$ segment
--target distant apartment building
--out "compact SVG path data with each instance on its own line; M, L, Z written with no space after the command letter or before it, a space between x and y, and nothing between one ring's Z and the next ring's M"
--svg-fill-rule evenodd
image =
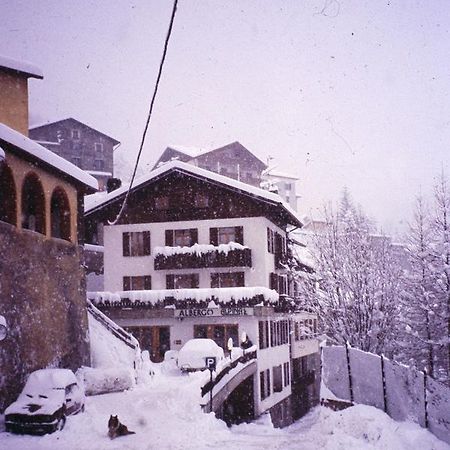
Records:
M173 160L177 160L191 164L196 166L237 180L256 187L260 187L278 193L295 211L297 208L296 177L271 168L238 142L233 142L222 147L207 151L185 147L173 146L167 147L158 159L153 168L154 169L166 162Z
M111 137L92 128L83 123L72 118L62 120L33 127L29 130L29 137L43 146L87 172L98 180L99 190L106 190L107 180L113 176L113 154L115 149L119 146L120 142Z

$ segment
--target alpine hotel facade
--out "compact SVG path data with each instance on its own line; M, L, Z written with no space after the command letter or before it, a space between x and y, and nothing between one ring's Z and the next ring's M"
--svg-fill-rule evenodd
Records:
M110 225L116 218L126 194L127 186L107 194L96 194L87 198L85 212L86 243L104 242L104 292L92 292L87 295L98 307L118 324L134 334L144 349L148 349L154 362L162 361L167 350L178 350L191 338L211 338L226 351L229 338L238 346L243 331L257 347L257 373L251 378L251 387L254 391L253 417L270 410L275 426L285 426L305 413L310 406L318 402L319 359L317 334L317 318L312 314L298 310L293 299L286 266L288 230L303 226L295 212L276 194L180 161L171 161L154 170L137 182L132 188L125 208L115 225Z

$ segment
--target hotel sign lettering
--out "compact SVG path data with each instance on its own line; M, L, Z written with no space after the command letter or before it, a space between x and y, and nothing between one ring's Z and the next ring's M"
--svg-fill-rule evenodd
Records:
M253 308L240 308L232 307L228 308L201 308L179 309L174 309L175 317L180 318L212 317L244 316L253 316Z

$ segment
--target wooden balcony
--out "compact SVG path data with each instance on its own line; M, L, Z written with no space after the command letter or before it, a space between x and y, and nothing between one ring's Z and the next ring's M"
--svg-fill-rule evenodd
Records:
M252 260L251 249L246 248L240 249L232 249L227 252L223 252L218 249L202 253L177 253L169 255L159 254L155 254L154 265L155 270L191 269L206 268L242 267L252 267Z

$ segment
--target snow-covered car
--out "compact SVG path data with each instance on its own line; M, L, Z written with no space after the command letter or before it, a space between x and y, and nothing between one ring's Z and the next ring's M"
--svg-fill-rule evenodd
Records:
M189 371L202 370L206 368L205 361L205 357L216 357L216 362L217 364L224 359L224 350L216 344L212 339L202 338L195 338L186 342L179 352L178 355L177 366L183 371Z
M74 414L84 410L85 395L84 390L71 370L65 369L41 369L30 374L23 390L16 401L5 410L5 425L6 431L22 434L36 434L41 435L63 429L66 421L66 416Z

